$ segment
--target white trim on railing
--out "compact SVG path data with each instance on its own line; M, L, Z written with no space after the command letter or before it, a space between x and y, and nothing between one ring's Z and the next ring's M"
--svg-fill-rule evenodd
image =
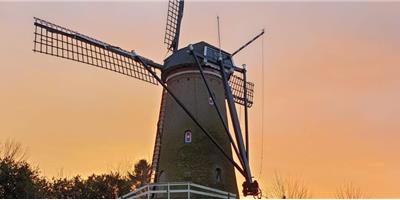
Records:
M217 189L189 182L172 182L170 183L156 183L148 184L139 188L134 191L124 195L120 198L152 198L152 195L157 194L166 194L167 198L171 198L171 194L184 193L188 193L186 198L190 199L192 194L196 194L211 198L237 198L236 194L231 193ZM175 187L181 186L179 189Z

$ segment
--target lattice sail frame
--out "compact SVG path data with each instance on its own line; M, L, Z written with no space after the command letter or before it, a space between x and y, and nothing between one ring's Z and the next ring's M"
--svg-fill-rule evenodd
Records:
M150 83L157 85L158 83L156 79L146 70L144 65L133 57L133 53L120 48L95 39L79 33L43 20L38 18L34 18L34 24L35 28L34 47L32 51L51 55L72 60L106 69L132 77ZM155 68L151 66L151 70L155 71ZM143 58L145 60L151 62L150 60Z
M237 103L241 105L245 105L244 96L244 82L243 78L240 77L232 74L228 82L231 88L235 103ZM254 87L254 83L250 82L246 82L247 86L247 107L251 107L253 104Z
M180 26L183 14L183 10L184 2L183 0L169 0L168 7L167 20L165 33L164 42L167 46L168 50L173 51L177 50L178 46L180 30Z

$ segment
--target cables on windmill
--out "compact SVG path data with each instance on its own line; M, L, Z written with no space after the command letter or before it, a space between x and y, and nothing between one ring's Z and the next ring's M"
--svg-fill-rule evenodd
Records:
M263 35L261 42L261 76L262 86L261 107L261 143L260 160L259 177L261 180L263 165L263 159L264 141L264 137L263 139L264 133L264 74L264 37Z

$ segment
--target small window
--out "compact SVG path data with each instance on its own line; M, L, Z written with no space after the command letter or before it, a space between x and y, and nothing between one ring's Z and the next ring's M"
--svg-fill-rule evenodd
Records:
M222 174L221 176L222 172L220 168L216 168L216 181L217 183L221 182L222 176L221 178Z
M192 132L190 130L186 130L184 134L184 143L187 144L191 143L192 141Z
M209 104L210 105L212 105L210 106L214 105L214 102L212 98L213 97L209 97L209 102L208 100Z

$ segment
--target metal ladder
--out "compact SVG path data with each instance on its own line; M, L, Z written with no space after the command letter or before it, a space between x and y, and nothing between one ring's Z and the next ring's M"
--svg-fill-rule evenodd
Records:
M165 89L163 89L161 103L160 108L159 119L157 125L157 131L156 135L154 148L153 152L152 163L152 167L150 179L150 182L153 183L157 182L158 167L158 163L160 158L161 146L161 142L163 127L164 118L165 114L165 104L167 92Z

